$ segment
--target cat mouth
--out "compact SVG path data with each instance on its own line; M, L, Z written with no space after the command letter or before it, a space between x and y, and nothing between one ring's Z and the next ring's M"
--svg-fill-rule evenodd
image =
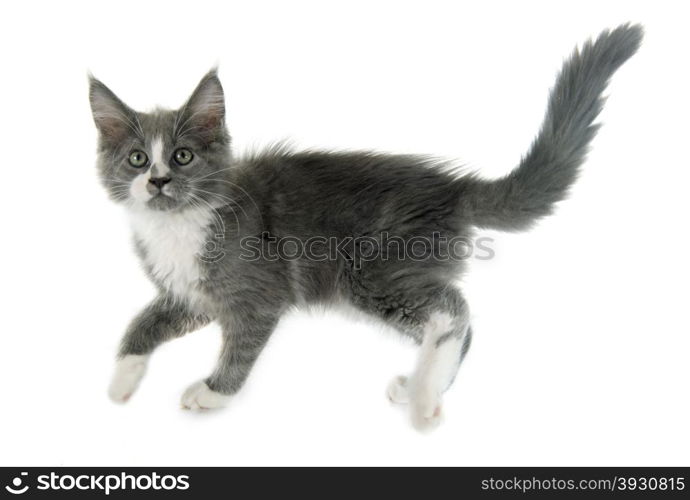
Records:
M159 190L157 193L153 194L151 199L153 199L157 197L166 197L171 198L173 197L166 193L163 193L165 192Z
M160 191L151 197L147 203L148 206L154 209L159 210L169 210L178 207L180 203L177 199Z

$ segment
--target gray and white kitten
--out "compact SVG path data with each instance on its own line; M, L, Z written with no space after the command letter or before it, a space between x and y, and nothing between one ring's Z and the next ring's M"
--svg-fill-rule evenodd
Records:
M413 425L421 429L437 426L441 415L441 395L450 385L471 341L468 305L454 283L464 270L463 259L456 257L456 242L470 237L475 228L521 231L552 211L555 203L565 198L598 128L593 122L603 107L602 94L611 75L637 50L643 35L641 26L623 25L585 44L566 61L551 92L542 129L517 168L499 180L485 180L472 175L455 176L442 165L424 157L363 152L293 152L279 147L244 159L233 158L225 123L224 94L215 70L205 76L185 105L179 110L133 111L96 78L90 80L90 101L99 136L98 169L111 198L123 204L130 215L138 253L160 293L132 322L123 338L109 395L114 401L126 402L140 383L150 354L162 343L216 320L223 330L223 346L217 365L207 378L191 385L182 395L182 406L191 409L220 408L240 389L283 313L296 305L345 303L391 326L419 345L419 360L411 375L395 377L387 390L392 401L409 404Z

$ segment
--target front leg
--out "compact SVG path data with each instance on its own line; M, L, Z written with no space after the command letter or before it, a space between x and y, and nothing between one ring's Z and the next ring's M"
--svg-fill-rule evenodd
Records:
M214 371L209 377L193 384L184 392L181 402L183 408L195 410L217 408L225 406L233 394L240 390L256 360L273 332L279 318L279 311L268 312L264 311L260 312L251 307L236 307L236 311L241 311L241 316L230 315L220 319L223 331L223 343L220 356Z
M192 312L180 301L166 295L160 295L141 311L131 322L121 342L115 372L108 391L110 397L114 402L123 403L129 399L138 386L144 374L148 360L152 352L163 342L183 335L188 332L206 325L211 320L207 316Z

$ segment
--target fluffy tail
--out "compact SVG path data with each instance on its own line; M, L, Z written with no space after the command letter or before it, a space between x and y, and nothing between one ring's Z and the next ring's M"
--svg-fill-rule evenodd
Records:
M527 228L539 218L551 213L555 203L565 198L578 173L579 166L583 163L589 145L599 127L593 123L605 103L602 94L614 72L637 51L643 37L642 26L625 24L611 31L604 31L594 42L588 41L580 50L576 50L565 63L550 94L547 111L540 132L519 167L503 178L492 181L465 177L461 206L462 212L475 226L509 231Z

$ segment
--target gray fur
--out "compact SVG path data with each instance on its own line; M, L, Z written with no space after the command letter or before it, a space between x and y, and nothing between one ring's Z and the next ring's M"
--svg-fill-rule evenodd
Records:
M549 98L546 115L539 134L516 170L497 182L489 182L475 179L464 179L465 195L461 202L463 213L470 215L474 225L508 231L526 229L539 218L551 213L555 203L565 198L569 188L576 179L580 165L584 162L588 147L599 127L593 123L603 107L604 99L602 95L612 74L636 52L642 40L644 30L639 26L623 25L613 30L603 32L596 40L585 43L581 50L575 50L563 67Z
M210 322L210 318L202 314L194 314L177 301L161 293L150 304L133 319L121 342L120 356L131 354L138 355L150 353L162 343L204 326Z
M598 127L593 124L603 105L602 94L610 77L637 49L643 36L640 26L623 25L587 43L567 60L552 90L542 130L518 168L502 179L491 181L471 176L458 177L438 162L424 157L363 152L294 152L280 146L241 160L233 158L225 125L222 87L214 70L205 76L188 102L180 110L145 113L132 111L98 80L91 79L90 99L99 133L98 166L104 184L113 199L131 206L128 186L141 172L127 164L132 149L150 150L153 137L162 136L166 158L177 148L186 147L195 153L194 165L173 167L170 176L170 196L159 196L147 203L150 210L173 213L212 205L224 228L217 259L200 259L201 279L193 286L205 299L200 309L171 294L152 273L161 294L133 321L122 342L120 355L150 353L161 343L214 320L222 326L225 341L216 369L206 381L211 389L227 395L239 390L282 314L290 307L303 304L330 304L344 301L392 326L416 342L422 343L424 327L433 312L441 311L454 318L453 329L438 340L437 346L452 337L464 335L457 365L469 348L471 333L467 303L453 284L465 268L462 260L435 259L436 252L449 250L447 242L439 241L423 258L412 260L381 247L378 258L360 262L353 257L361 250L354 241L345 245L343 254L329 260L241 259L243 238L256 237L270 250L276 238L293 237L303 242L315 236L346 238L377 237L385 232L407 240L418 236L469 237L475 227L515 230L528 228L537 219L551 213L555 203L565 198ZM215 237L218 227L208 227L209 241ZM139 254L146 258L146 248L138 241Z

